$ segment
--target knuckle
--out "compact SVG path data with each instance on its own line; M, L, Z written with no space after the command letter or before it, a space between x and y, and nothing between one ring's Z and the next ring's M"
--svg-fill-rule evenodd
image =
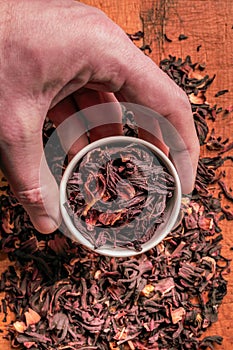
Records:
M182 108L186 110L191 110L191 107L189 99L187 95L181 88L177 86L176 95L176 101L180 108Z
M17 192L16 195L17 198L22 205L32 206L39 206L43 204L43 200L41 190L40 188L32 188L34 189L30 189L22 191Z

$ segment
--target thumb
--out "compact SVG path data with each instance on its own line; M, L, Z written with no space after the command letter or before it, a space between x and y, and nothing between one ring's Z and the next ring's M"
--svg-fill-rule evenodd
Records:
M38 117L38 112L30 111L30 116L28 110L24 108L23 111L27 110L27 114L17 111L17 115L11 114L11 119L6 116L6 120L0 125L0 146L1 158L0 165L10 185L12 190L29 215L32 222L35 228L42 233L50 233L56 230L60 222L59 201L59 196L58 187L45 161L41 162L43 154L42 129L43 119Z

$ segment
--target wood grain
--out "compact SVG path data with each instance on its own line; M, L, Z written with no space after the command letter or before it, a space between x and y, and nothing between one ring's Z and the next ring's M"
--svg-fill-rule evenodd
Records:
M194 62L199 62L206 65L205 73L212 77L216 73L215 80L207 94L208 102L226 108L233 104L233 0L132 0L83 0L82 2L102 9L107 15L127 32L131 33L141 30L145 32L144 44L150 44L152 51L151 58L157 63L163 58L170 54L175 56L184 58L189 54ZM233 277L232 273L227 276L228 282L228 293L224 300L219 312L219 321L208 330L207 334L218 334L224 337L223 345L215 349L232 350L233 344L232 324L233 320ZM230 114L226 119L218 118L214 125L210 124L210 128L215 127L216 133L224 138L233 138L233 114ZM223 248L223 255L232 258L233 236L232 220L221 225L224 237ZM225 162L226 179L230 187L233 177L232 162ZM9 342L0 336L0 349L10 350ZM0 256L0 271L4 270L9 263L5 256ZM228 93L218 98L214 97L217 91L228 88ZM0 314L0 329L4 329L5 325L1 321L4 315ZM180 34L184 34L188 38L182 41L178 39ZM164 34L173 41L168 42Z

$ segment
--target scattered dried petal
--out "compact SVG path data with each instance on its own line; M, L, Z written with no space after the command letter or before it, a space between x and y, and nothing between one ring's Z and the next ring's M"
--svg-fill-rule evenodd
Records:
M186 313L185 309L183 307L179 307L179 308L172 310L171 311L172 323L175 324L176 324L182 320Z
M17 321L13 323L13 325L16 331L20 333L24 333L27 328L26 324L22 321Z
M31 325L37 324L40 320L41 318L39 314L35 311L30 308L29 308L27 312L25 312L25 316L26 322L27 327Z

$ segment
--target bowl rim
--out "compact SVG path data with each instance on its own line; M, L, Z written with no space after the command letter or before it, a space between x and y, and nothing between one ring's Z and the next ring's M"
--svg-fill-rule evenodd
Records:
M166 237L175 225L180 212L182 195L180 180L174 165L166 155L157 147L149 142L139 138L128 136L109 136L90 143L79 151L70 162L65 170L60 183L60 194L59 192L60 209L63 220L66 227L74 239L91 250L102 255L116 257L129 257L144 253L158 244ZM77 164L84 155L90 151L98 147L111 143L115 143L116 142L126 142L140 144L145 146L158 156L171 175L174 177L175 187L175 193L172 198L174 202L174 205L172 210L173 216L164 229L163 233L157 239L153 240L153 237L142 245L142 250L138 252L132 249L116 247L107 248L103 247L96 249L94 247L78 230L74 225L73 222L64 205L67 200L66 186L68 180Z

